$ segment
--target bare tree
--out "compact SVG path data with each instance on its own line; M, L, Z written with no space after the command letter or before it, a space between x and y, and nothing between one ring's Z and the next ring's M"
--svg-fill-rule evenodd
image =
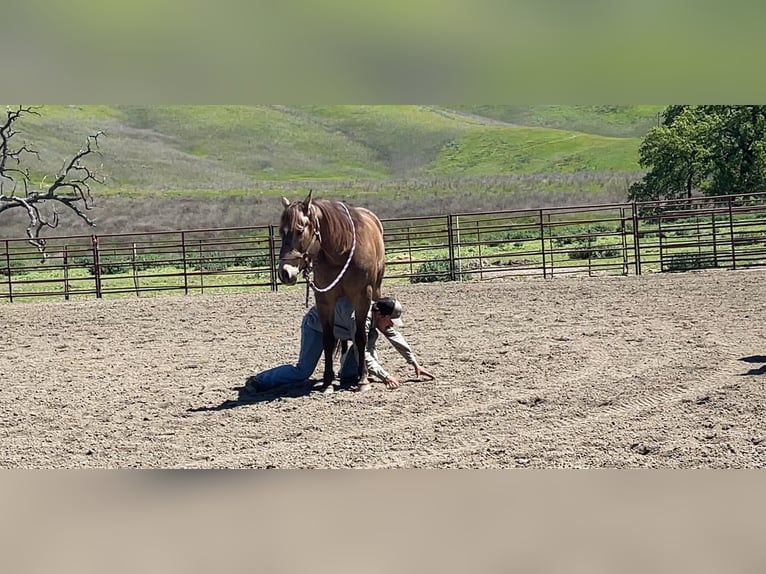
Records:
M88 137L83 148L63 164L52 183L46 184L45 179L37 186L33 186L29 169L23 165L25 157L34 156L39 160L39 153L24 143L15 146L14 137L18 134L13 125L26 114L40 115L34 107L19 106L14 109L8 108L5 120L0 127L0 213L10 209L19 208L26 210L29 220L26 233L30 243L34 245L44 254L46 240L40 237L41 230L46 227L51 228L57 227L59 219L55 206L59 204L65 206L90 225L94 227L95 223L85 212L93 207L93 199L91 195L91 183L103 184L105 179L82 163L85 158L94 154L100 155L98 148L98 138L104 134L100 131ZM39 209L46 204L52 204L52 215L47 215Z

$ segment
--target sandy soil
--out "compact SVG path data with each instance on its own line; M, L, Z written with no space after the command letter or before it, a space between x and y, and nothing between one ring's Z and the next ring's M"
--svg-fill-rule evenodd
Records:
M151 297L61 302L24 302L4 305L0 378L0 467L210 468L221 467L337 468L424 467L506 468L511 467L764 467L766 462L766 343L762 324L765 271L751 270L597 278L522 278L458 284L422 284L389 288L405 304L405 333L424 366L438 375L436 381L411 381L392 392L377 384L368 394L347 391L325 396L305 384L281 394L266 394L241 402L239 390L249 373L297 358L299 324L305 309L302 288L273 293ZM379 347L384 365L405 380L414 373L384 340Z

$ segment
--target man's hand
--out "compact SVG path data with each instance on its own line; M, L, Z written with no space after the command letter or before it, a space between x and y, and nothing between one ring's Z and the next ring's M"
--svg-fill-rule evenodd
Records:
M415 370L415 374L418 379L422 376L426 377L431 380L435 380L435 376L420 366L416 364L414 366Z
M387 376L383 381L385 385L388 389L394 389L399 387L400 385L400 381L396 378L392 376Z

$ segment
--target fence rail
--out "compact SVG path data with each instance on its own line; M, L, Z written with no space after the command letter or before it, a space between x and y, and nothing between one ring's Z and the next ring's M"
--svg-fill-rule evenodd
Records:
M640 274L646 272L669 272L708 268L738 268L766 265L766 193L682 200L449 214L384 220L387 261L386 281L426 282L448 280L489 280L511 276L538 275L549 277L565 274ZM276 227L268 226L77 236L48 237L45 258L24 238L2 240L0 244L0 300L10 301L42 297L63 299L171 292L187 294L241 289L279 290L276 271L280 240Z

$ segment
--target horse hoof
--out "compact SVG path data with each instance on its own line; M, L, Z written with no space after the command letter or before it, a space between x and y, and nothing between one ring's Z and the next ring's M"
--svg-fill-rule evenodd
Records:
M334 391L335 390L333 385L332 384L328 384L326 387L322 388L321 392L324 394L332 394Z
M371 390L372 386L371 387L371 383L366 383L358 386L358 392L365 392Z

